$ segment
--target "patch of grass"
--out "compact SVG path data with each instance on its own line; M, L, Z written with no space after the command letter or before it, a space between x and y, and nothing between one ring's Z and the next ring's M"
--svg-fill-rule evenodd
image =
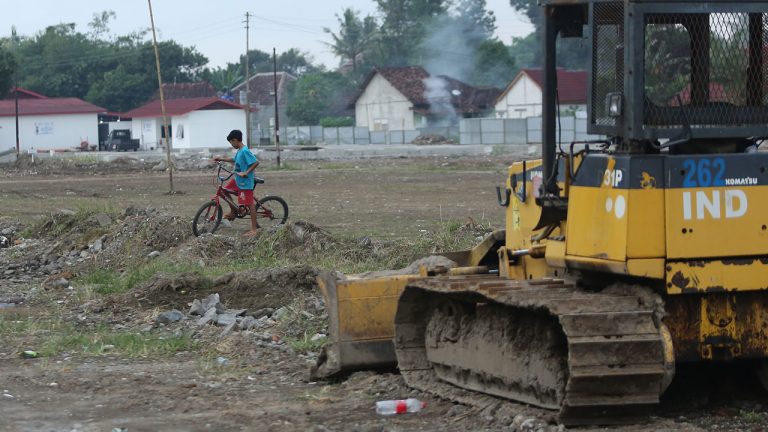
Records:
M152 333L114 332L105 327L89 328L81 328L57 319L26 317L22 319L8 319L0 314L0 335L4 341L20 351L29 349L37 351L41 357L51 357L64 352L78 355L95 356L110 354L128 357L167 356L180 351L190 350L196 348L196 342L186 335L164 335Z
M305 354L311 352L317 352L325 345L327 341L327 337L320 338L314 341L311 340L312 335L306 334L301 338L287 338L286 341L291 348L296 352L301 354Z
M194 264L185 262L173 262L162 260L158 260L146 264L131 268L122 273L113 270L98 268L78 277L77 281L86 285L93 286L96 293L104 295L117 294L125 292L149 280L155 275L159 273L173 274L201 270L198 266Z
M768 416L764 413L751 410L739 410L739 417L743 420L748 423L759 424L763 424L768 420Z
M287 308L287 313L281 317L277 328L284 337L287 344L296 352L303 354L319 351L327 342L327 337L318 338L313 341L312 338L317 334L323 332L326 324L324 319L307 312L306 299L299 297L292 302Z
M99 163L100 161L98 157L91 155L82 154L80 155L74 156L74 160L77 164L81 164L94 165Z
M173 335L160 336L155 334L126 332L122 333L113 333L100 328L95 331L90 330L86 332L79 331L65 332L55 335L47 340L39 351L42 356L50 357L62 352L67 352L89 356L103 355L108 353L130 357L165 356L181 351L185 351L194 348L197 344L188 336L183 335L179 336Z

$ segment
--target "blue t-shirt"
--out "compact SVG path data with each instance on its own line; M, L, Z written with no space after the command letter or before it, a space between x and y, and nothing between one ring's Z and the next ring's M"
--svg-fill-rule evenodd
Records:
M247 171L249 167L258 161L258 160L248 147L242 147L236 154L234 158L235 164L235 172L243 172ZM246 177L241 177L235 174L235 180L239 189L244 190L250 190L254 188L254 173L250 172Z

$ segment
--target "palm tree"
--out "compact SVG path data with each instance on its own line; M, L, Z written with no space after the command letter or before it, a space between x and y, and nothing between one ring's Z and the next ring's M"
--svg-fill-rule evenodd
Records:
M360 13L350 8L343 10L342 16L336 15L339 25L339 29L338 33L334 33L328 28L324 28L325 32L331 35L334 43L326 43L332 50L335 54L343 59L349 59L352 63L353 72L357 69L357 65L363 55L371 46L375 38L377 31L377 26L373 17L367 16L363 19L360 18Z
M219 67L212 71L210 82L218 91L229 92L243 81L243 77L240 71L240 64L228 64L226 68Z

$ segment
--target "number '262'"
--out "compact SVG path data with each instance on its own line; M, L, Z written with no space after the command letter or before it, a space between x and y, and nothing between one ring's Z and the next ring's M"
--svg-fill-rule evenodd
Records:
M723 158L708 159L704 158L696 160L692 159L687 159L683 161L684 172L683 187L699 187L724 186L725 162Z

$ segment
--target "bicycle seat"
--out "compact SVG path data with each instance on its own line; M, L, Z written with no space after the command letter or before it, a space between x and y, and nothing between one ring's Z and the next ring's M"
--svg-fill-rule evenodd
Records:
M254 177L254 183L256 184L260 184L265 183L265 180L262 178L255 176Z

